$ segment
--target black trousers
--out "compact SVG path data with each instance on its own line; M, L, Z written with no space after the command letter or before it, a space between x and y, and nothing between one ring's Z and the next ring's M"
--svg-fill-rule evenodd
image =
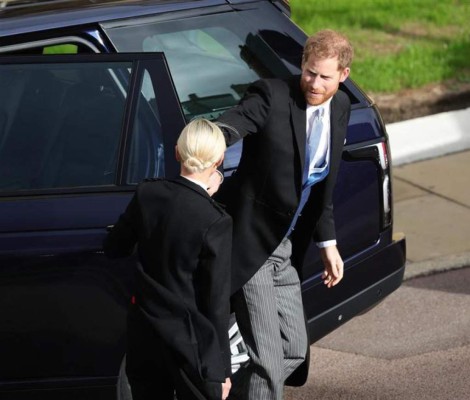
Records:
M180 372L180 368L174 356L146 319L137 306L132 305L128 313L127 330L127 341L126 372L134 400L174 400L175 392L178 400L207 400L215 398L221 399L221 383L220 390L212 391L213 396L205 396L193 386L200 387L200 381L188 387L188 376L183 377Z

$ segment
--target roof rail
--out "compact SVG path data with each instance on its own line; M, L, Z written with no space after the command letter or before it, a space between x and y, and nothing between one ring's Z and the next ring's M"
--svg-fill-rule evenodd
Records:
M46 3L57 2L56 0L0 0L0 9L22 6L26 6L42 4Z
M100 1L92 0L0 0L0 11L6 9L10 9L23 8L45 6L52 7L62 5L69 3L82 4L96 4L112 2L118 0L98 0Z
M291 9L290 7L289 0L271 0L272 3L276 6L283 12L290 17L291 13Z

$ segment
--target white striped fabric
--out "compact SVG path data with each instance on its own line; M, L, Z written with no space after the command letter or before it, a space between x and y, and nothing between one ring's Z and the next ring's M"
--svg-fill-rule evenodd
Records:
M251 360L247 367L242 369L234 376L230 399L251 400L282 400L283 394L284 380L304 361L308 344L301 295L300 283L297 272L291 264L290 259L292 247L289 239L285 238L267 261L243 288L233 297L233 305L239 327L248 350Z

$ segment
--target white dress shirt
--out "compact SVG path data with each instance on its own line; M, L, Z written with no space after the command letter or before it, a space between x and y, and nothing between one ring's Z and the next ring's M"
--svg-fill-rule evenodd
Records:
M330 149L330 134L331 136L330 110L331 98L324 103L318 106L307 105L306 114L306 131L308 135L312 128L310 125L313 120L312 116L319 108L323 108L323 116L322 118L323 126L318 146L314 156L311 159L309 167L309 175L313 173L318 168L323 166L324 168L329 163ZM336 240L328 240L330 241L316 242L317 247L322 248L332 246L337 244Z

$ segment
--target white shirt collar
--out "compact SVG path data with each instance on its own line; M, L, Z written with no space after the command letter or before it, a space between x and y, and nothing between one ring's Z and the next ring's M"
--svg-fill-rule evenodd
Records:
M192 178L190 178L186 176L181 175L181 177L190 181L194 183L202 188L206 191L207 191L207 184L205 184L202 182Z
M307 110L306 108L307 114L307 120L308 122L310 116L317 110L322 107L324 110L323 118L328 118L329 120L330 112L330 105L332 100L331 96L326 102L316 106L307 104Z

